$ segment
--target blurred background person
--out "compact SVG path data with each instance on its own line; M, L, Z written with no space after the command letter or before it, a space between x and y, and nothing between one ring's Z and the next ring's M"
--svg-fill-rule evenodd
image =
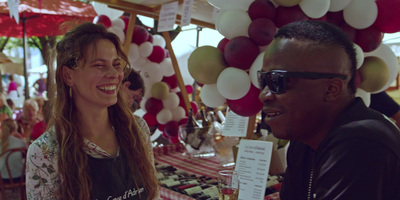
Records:
M18 128L18 132L24 136L26 140L26 141L30 141L33 128L34 125L40 121L38 114L39 108L39 107L35 99L28 99L24 101L24 102L22 110L22 116L18 117L17 120Z
M44 73L40 73L40 77L33 85L34 89L35 88L37 92L37 96L38 96L42 97L44 92L47 90L46 79L44 77Z
M8 98L15 99L19 97L18 89L18 85L14 80L14 74L10 74L8 77L9 80L7 92Z
M12 118L12 111L8 105L7 102L6 98L4 94L0 94L0 125L5 119Z
M369 108L371 108L385 115L391 119L399 128L400 126L400 105L395 101L384 91L381 92L373 94L371 94L371 98L370 100L371 102Z
M140 108L140 101L141 101L145 91L144 84L143 80L139 73L134 70L132 70L130 74L122 81L122 89L124 93L126 99L131 107L133 112Z

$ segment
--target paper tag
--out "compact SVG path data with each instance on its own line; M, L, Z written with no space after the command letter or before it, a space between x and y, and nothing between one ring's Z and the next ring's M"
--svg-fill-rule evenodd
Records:
M10 18L14 18L17 24L19 24L19 14L18 7L20 3L20 0L7 0L7 4L9 8L9 10Z
M189 25L191 21L191 17L193 4L193 0L184 0L182 8L181 21L181 26L185 26Z
M161 5L161 9L159 17L158 28L158 32L162 32L172 30L174 29L174 25L176 20L176 16L178 11L178 1L177 1Z
M249 117L246 117L240 116L236 114L228 108L227 109L226 114L226 118L224 124L222 135L225 136L244 137L246 137L247 133L247 132Z
M235 170L239 172L240 176L240 181L239 200L263 200L264 198L265 192L268 176L271 159L273 144L272 142L253 140L241 139L237 156Z

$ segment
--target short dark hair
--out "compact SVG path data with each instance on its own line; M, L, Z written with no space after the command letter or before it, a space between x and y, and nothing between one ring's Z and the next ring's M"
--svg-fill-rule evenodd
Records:
M348 37L342 30L335 26L331 24L325 22L319 21L297 21L299 22L294 22L280 28L275 35L274 38L293 38L299 40L304 40L311 41L317 44L323 45L327 45L338 46L344 49L347 54L351 64L350 69L350 79L348 85L348 87L353 94L355 94L356 90L355 82L357 66L356 55L354 47L352 41Z
M144 91L144 82L142 78L138 72L134 70L131 70L131 71L127 77L121 82L125 82L128 81L131 83L128 88L131 90L137 90L142 88Z

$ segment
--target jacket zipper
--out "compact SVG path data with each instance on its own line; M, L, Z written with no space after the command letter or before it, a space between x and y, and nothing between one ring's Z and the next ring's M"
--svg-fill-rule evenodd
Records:
M310 174L310 176L308 188L308 198L306 199L311 200L314 198L310 195L312 195L312 188L313 178L314 170L312 167Z

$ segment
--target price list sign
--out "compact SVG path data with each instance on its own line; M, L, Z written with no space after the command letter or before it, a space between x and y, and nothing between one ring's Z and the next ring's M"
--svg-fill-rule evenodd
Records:
M239 147L236 163L235 171L238 171L240 175L240 181L239 200L263 200L268 177L268 175L271 159L273 144L272 142L242 139L240 142Z

